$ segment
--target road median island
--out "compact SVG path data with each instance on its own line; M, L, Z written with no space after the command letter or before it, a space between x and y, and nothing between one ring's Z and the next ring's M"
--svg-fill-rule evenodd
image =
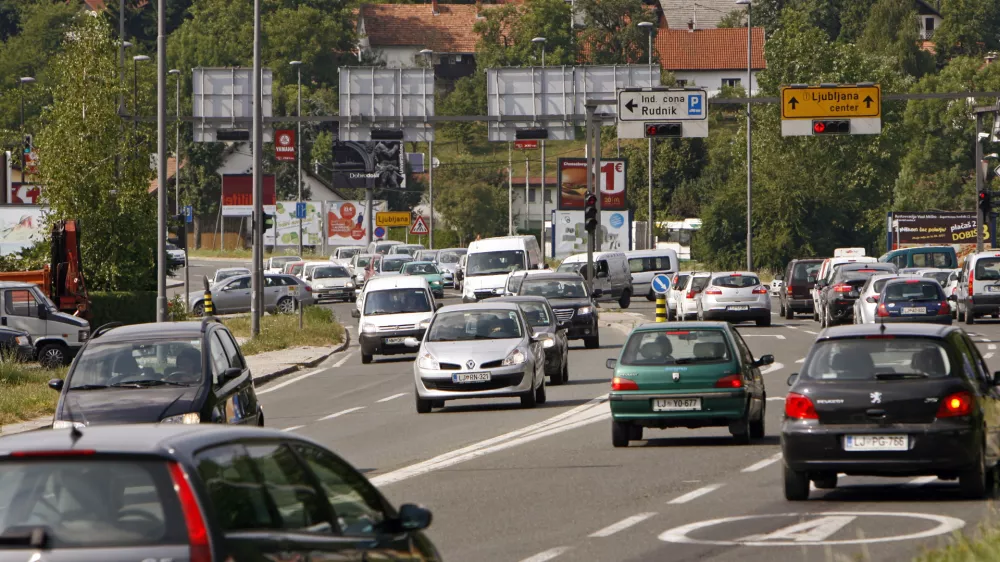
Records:
M250 338L250 315L244 315L222 318L223 322L241 342L241 348L244 354L250 356L262 353L304 346L315 347L335 348L345 341L344 327L336 321L332 309L310 305L304 308L303 330L298 329L298 314L265 314L261 319L261 334L255 338Z
M35 420L42 416L52 416L59 394L48 387L48 381L55 378L65 378L67 368L51 369L43 369L36 363L25 363L3 360L0 364L0 427L25 421Z

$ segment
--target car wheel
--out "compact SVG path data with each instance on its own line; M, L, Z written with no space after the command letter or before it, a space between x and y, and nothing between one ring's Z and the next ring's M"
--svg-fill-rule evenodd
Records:
M598 335L584 338L585 348L588 349L596 349L600 347L599 333Z
M192 312L194 316L203 316L205 312L205 306L203 301L199 301L192 307Z
M612 443L615 448L627 447L629 443L630 433L629 424L624 422L612 421Z
M787 501L804 501L808 500L810 490L808 475L806 472L795 471L786 466L784 468L784 494Z
M789 307L783 307L784 314L783 315L785 319L789 320L793 320L795 316L794 310L793 310Z
M751 433L749 414L749 410L745 416L730 426L729 430L734 439L735 443L739 445L745 445L750 443Z
M431 413L433 404L431 400L422 399L415 393L416 410L418 414L422 414Z
M64 365L68 363L68 354L66 348L60 344L47 344L39 348L38 355L39 364L43 367L49 369L53 369Z
M296 309L296 304L294 300L290 297L282 297L277 303L275 308L277 312L283 314L289 314L293 313Z
M761 411L758 419L750 423L750 437L754 439L761 439L765 437L766 427L765 429L766 411L766 395L762 398Z
M621 309L626 309L630 306L631 298L631 292L627 290L623 292L623 293L618 302Z
M819 321L819 317L818 313L814 310L813 315L812 313L813 321L817 322Z
M561 383L567 383L569 379L568 362L564 360L562 371L561 379Z
M968 325L973 325L975 322L975 317L973 312L968 309L968 307L966 307L965 312L965 323Z
M653 302L651 301L655 301L655 293L650 289L646 296L647 300Z
M630 427L630 432L629 436L630 440L641 441L643 438L643 426L636 424L632 424Z
M545 383L545 379L544 374L541 378L541 383L537 389L535 389L535 402L540 405L545 404L547 399L546 392Z
M816 489L835 489L837 485L838 481L837 473L832 473L828 474L824 474L817 478L813 479Z
M784 303L783 305L779 299L779 316L784 316L785 314L785 308Z
M771 324L771 320L770 315L766 317L761 319L756 320L756 325L759 327L769 327Z
M361 360L363 364L369 364L373 361L373 356L370 354L361 353Z
M537 400L536 391L533 389L529 389L528 391L520 396L520 400L522 408L528 409L533 408L537 405Z
M971 499L979 499L985 496L987 491L988 479L984 450L980 446L975 464L967 470L959 473L959 485L962 495Z

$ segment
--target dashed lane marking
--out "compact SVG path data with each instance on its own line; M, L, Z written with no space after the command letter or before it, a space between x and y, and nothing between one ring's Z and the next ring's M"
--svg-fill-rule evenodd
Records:
M656 515L656 512L645 512L629 517L593 533L588 537L597 538L602 538L607 537L633 526L642 522Z
M329 368L319 369L315 370L296 377L271 387L256 391L257 396L258 395L266 394L280 389L322 372L342 366L355 352L349 352L336 363Z
M814 331L810 330L802 330L806 333L808 333L812 335L818 335L818 333Z
M686 503L717 490L723 486L722 484L715 484L703 487L702 487L682 495L668 502L668 504L682 504Z
M804 363L805 359L804 357L795 361L796 364L799 364Z
M301 425L295 425L297 426L293 426L286 428L285 428L280 431L287 432L288 432L296 430L301 428L305 426Z
M997 348L996 344L990 343L987 347L988 350L993 350L997 349Z
M993 357L994 355L994 353L992 352L988 352L983 355L984 360L985 359L989 359Z
M407 395L407 393L399 393L384 398L377 401L377 403L382 403L390 401Z
M762 460L743 469L741 472L747 473L755 472L773 464L779 461L782 457L782 453L777 453L777 454Z
M323 421L335 418L357 411L364 409L364 406L359 406L340 411L320 418L316 421Z
M565 546L561 546L544 551L528 558L522 560L521 562L545 562L553 559L565 553L571 549L571 547Z

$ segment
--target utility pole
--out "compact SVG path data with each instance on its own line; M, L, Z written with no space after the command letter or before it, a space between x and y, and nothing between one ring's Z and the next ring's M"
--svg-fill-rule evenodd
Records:
M596 183L593 174L593 164L595 152L592 148L594 125L594 118L595 106L590 104L585 104L586 118L585 130L586 158L586 191L588 194L595 193L594 189ZM594 251L597 231L592 232L588 232L586 273L585 277L588 295L593 294L594 280L593 255ZM600 201L600 194L598 190L597 195L598 204ZM598 211L598 226L600 223L600 211Z
M592 124L594 140L593 161L593 176L594 192L597 197L597 202L598 226L593 237L594 243L594 252L601 252L603 234L601 230L603 216L602 203L603 196L601 182L601 172L602 154L601 141L602 123L603 115L596 115L596 119L592 117Z
M988 135L982 131L983 119L983 113L977 111L975 117L976 140L975 149L975 175L977 194L984 190L983 163L983 149L982 144L984 137L988 138ZM977 203L976 252L983 251L984 239L984 230L986 218L983 207Z
M512 237L514 233L513 210L513 192L512 169L512 143L508 141L508 220L508 235Z
M158 287L157 298L157 322L168 322L166 289L167 265L166 255L167 217L167 190L166 186L167 172L167 139L166 135L167 121L166 83L167 77L166 44L166 19L165 8L166 0L158 0L157 7L158 30L157 39L157 168L158 187L157 194L157 283Z
M751 104L748 100L746 107L746 123L747 127L746 136L747 168L747 216L746 239L747 243L746 252L748 271L753 271L752 236L752 140ZM745 4L747 8L747 86L746 90L748 99L752 97L752 28L751 21L752 5L751 0L737 0L737 4Z
M653 200L652 194L653 186L653 138L648 138L647 178L647 249L652 249L654 242L654 223ZM654 23L645 21L637 24L638 27L643 28L647 31L648 47L648 64L650 75L652 79L652 70L653 58L652 41L654 30Z
M297 203L302 203L302 168L301 164L302 144L302 133L301 135L302 122L300 118L297 123L296 143L297 171L297 182L298 188ZM301 118L301 97L302 92L301 79L301 61L291 61L289 64L297 68L297 116ZM300 216L298 219L298 256L303 256L303 220ZM301 317L300 319L300 329L301 327Z
M263 281L262 267L263 249L263 217L262 168L262 91L261 68L261 0L254 0L253 45L253 89L252 163L253 195L252 245L251 290L252 295L251 308L251 337L259 336L261 328Z

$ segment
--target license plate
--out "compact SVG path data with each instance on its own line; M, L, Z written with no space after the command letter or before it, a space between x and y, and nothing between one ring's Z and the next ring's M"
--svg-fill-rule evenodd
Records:
M746 305L737 305L735 306L729 306L728 305L727 310L732 311L748 311L750 306Z
M694 411L701 410L701 398L679 398L677 399L653 399L652 407L653 411Z
M989 286L986 286L986 291L989 292L1000 292L1000 285L993 285Z
M853 297L855 298L859 297L859 292L857 291L853 291L849 292L849 297Z
M491 380L491 376L490 372L476 372L472 373L459 373L453 374L453 382L458 383L468 383L487 382Z
M385 344L390 345L396 345L403 344L405 339L404 337L391 337L384 339Z
M904 451L908 450L908 435L849 435L844 437L844 447L845 451Z
M289 286L288 289L289 294L291 294L293 295L297 293L297 287L293 286Z
M926 314L926 307L902 307L902 314L907 315L913 315Z

